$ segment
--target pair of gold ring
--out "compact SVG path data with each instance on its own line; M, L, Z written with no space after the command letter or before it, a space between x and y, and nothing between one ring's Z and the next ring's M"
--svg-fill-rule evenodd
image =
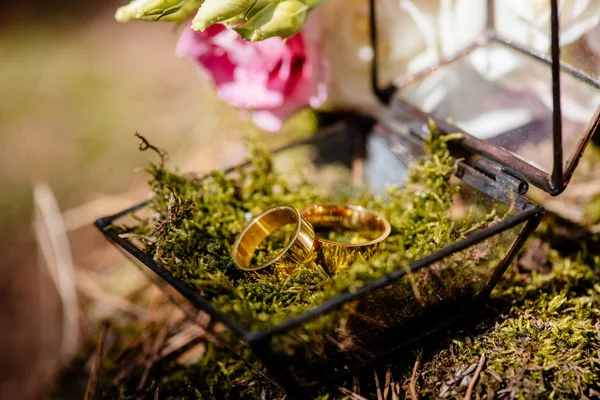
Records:
M278 263L298 265L304 262L315 252L330 273L334 273L348 266L359 254L366 259L377 251L382 241L389 236L391 229L389 222L379 213L362 207L348 204L317 204L305 208L300 211L290 206L276 206L263 212L248 223L235 242L232 251L232 258L236 267L245 271L257 271ZM265 263L253 265L252 260L255 251L268 236L280 228L292 224L296 227L294 233L284 249ZM359 243L333 241L317 236L316 231L356 232L362 237Z

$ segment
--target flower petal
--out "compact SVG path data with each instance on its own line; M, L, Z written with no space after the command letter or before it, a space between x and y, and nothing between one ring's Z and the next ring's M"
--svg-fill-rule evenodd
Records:
M233 105L240 108L251 109L269 109L279 107L283 104L283 94L278 91L269 90L266 83L268 78L265 72L249 70L237 67L234 71L234 80L224 83L218 86L218 92L221 98Z

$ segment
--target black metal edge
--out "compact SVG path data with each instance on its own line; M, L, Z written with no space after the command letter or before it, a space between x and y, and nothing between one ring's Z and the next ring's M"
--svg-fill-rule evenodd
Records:
M362 369L373 365L383 358L434 333L447 328L456 322L472 316L489 295L520 250L529 236L538 225L544 213L543 207L531 204L530 208L513 217L520 216L520 221L510 224L497 232L491 234L487 237L469 244L463 249L450 250L447 254L440 257L442 259L450 255L467 248L497 234L526 222L526 224L513 241L511 248L504 256L490 279L471 304L458 311L455 315L441 316L441 320L433 324L426 325L424 329L414 327L420 334L405 340L396 343L384 351L378 352L376 356L360 367ZM270 339L275 335L284 333L295 326L288 326L282 331L273 333L269 335L260 335L260 331L256 333L256 339L250 343L270 372L276 371L275 377L288 394L293 394L292 398L309 398L309 393L323 386L323 382L314 382L300 383L285 364L277 357L277 353L273 350L270 344ZM334 381L348 374L351 370L344 370L328 375L325 379L325 383ZM344 301L332 306L335 307L369 293L378 288L372 287L355 294ZM436 259L424 263L420 266L411 265L411 273L440 260ZM385 286L405 275L403 269L396 279L391 279L387 282L378 286ZM316 318L330 310L322 310L315 313L310 319ZM296 326L306 322L310 318L306 318L296 324Z
M545 211L540 205L534 205L531 209L533 214L532 218L528 220L524 228L519 231L519 234L503 260L498 266L494 272L491 278L479 294L477 301L482 300L488 297L501 278L508 267L524 245L529 236L531 235L540 223Z
M518 184L507 190L507 185L502 185L492 178L484 174L463 161L459 161L456 176L469 185L478 189L482 192L495 199L514 206L518 210L525 209L531 202L523 196L528 190L528 184L524 181L518 181ZM391 119L384 115L373 128L373 134L381 138L387 143L389 148L396 154L394 150L397 144L401 144L403 148L408 148L412 149L417 148L421 150L417 154L423 154L423 139L421 130L427 130L427 126L420 124L417 126L412 123L401 123L397 120ZM485 158L480 158L479 161L485 160ZM402 155L397 155L402 159Z
M218 310L207 300L203 298L188 285L177 279L161 267L148 255L128 240L119 237L117 233L108 228L115 220L140 209L146 206L148 202L142 202L113 215L96 220L95 224L109 240L145 265L160 278L179 292L195 307L203 310L222 322L242 340L249 344L256 352L261 361L268 369L274 378L283 383L286 389L294 391L301 390L299 384L279 362L269 343L271 336L268 332L262 331L262 337L257 337L258 332L250 332L247 328L236 323L226 315ZM495 225L477 233L462 241L441 250L412 264L411 269L415 271L428 265L453 253L494 235L519 223L522 218L527 218L529 214L529 209L506 219ZM345 124L334 124L331 128L310 138L296 141L276 149L274 153L295 146L313 142L340 131L340 128L353 128ZM316 315L303 315L297 316L308 320L329 310L324 308ZM474 180L494 182L480 173ZM516 194L518 200L523 202L525 208L531 202ZM370 288L361 288L365 293L378 288L374 286ZM339 304L352 299L334 298L342 301ZM392 273L387 279L392 278L388 283L395 279ZM227 169L231 171L239 166ZM395 278L399 279L404 273ZM272 371L279 371L273 375Z
M370 77L371 89L380 102L385 105L389 104L391 98L396 91L395 85L391 85L385 88L380 88L379 81L378 38L376 16L376 11L375 0L369 0L369 18L370 40L370 44L373 51L372 59L370 67Z
M132 213L141 209L147 205L149 201L144 201L128 208L115 214L108 216L99 218L94 221L94 225L103 232L106 227L107 227L115 220Z
M551 64L552 80L552 97L553 105L552 114L553 122L552 126L553 132L553 167L550 181L551 189L551 193L556 192L560 193L564 190L565 186L563 170L563 155L562 132L562 111L561 106L560 67L559 21L557 0L551 0L551 54L552 60Z
M286 392L294 399L307 399L314 398L314 391L322 388L324 385L329 384L351 373L358 373L358 371L364 371L376 365L385 363L385 358L406 347L425 339L431 335L442 330L447 329L457 322L473 316L474 312L478 305L474 305L460 309L451 315L449 314L440 315L440 319L432 321L428 324L424 324L422 320L415 323L411 323L411 329L420 333L409 338L405 338L398 340L384 350L378 352L372 359L364 360L358 365L353 365L347 370L341 370L324 376L323 380L299 383L297 379L291 374L282 375L280 382ZM274 368L289 370L289 368L281 362L279 358L274 358Z
M416 329L420 334L407 340L396 343L384 351L377 353L376 357L361 366L361 370L378 362L381 358L391 354L396 351L450 326L458 321L468 318L487 298L506 270L523 246L529 236L539 224L544 213L543 208L537 205L531 205L527 212L534 215L525 220L527 225L520 230L518 236L513 242L511 248L505 255L487 283L474 300L472 305L461 310L455 315L449 316L438 323L428 326L424 329ZM266 336L257 339L251 347L261 354L261 358L270 371L277 371L277 376L273 377L278 380L287 392L297 394L300 398L305 398L312 391L322 386L322 382L311 382L300 384L286 365L279 360L269 341L272 336ZM326 382L331 382L348 374L349 371L339 371L326 377ZM369 293L377 288L370 289L365 292ZM518 226L522 221L513 226ZM505 230L512 228L507 226Z
M416 322L416 324L411 324L411 328L420 333L407 339L399 340L384 350L377 353L374 358L363 363L355 369L353 368L343 371L339 371L327 376L324 381L326 383L330 383L347 375L351 372L356 373L372 368L376 365L386 365L386 357L393 355L398 351L425 339L432 335L445 329L450 329L455 323L474 317L476 312L482 304L474 304L455 311L452 315L448 314L440 315L439 319L426 324L421 321ZM307 396L313 391L319 389L323 386L323 382L309 382L300 386L300 393ZM297 385L295 382L291 385Z
M95 224L107 238L147 266L161 278L171 285L189 300L194 306L199 307L220 320L248 343L259 339L260 332L251 332L246 328L236 323L213 306L188 285L172 276L169 272L162 268L148 255L128 240L120 237L108 227L117 219L143 208L148 202L142 202L113 215L97 219ZM500 232L507 222L511 222L511 216L498 224L485 229L462 241L449 246L435 253L433 259L429 258L430 261L421 262L417 261L411 268L419 269L438 259L434 257L442 257L452 252L451 248L461 248L466 247L477 242L472 242L473 238L479 238L483 240L489 236L485 234L493 235L496 231ZM337 132L343 125L336 124L332 128L316 136L291 143L276 150L281 151L294 146L313 142ZM370 284L372 285L385 285L391 279L399 279L404 273L396 277L394 273ZM343 294L338 300L332 298L333 304L324 303L324 312L344 300ZM515 194L516 198L526 206L529 202L521 196ZM492 181L481 174L479 181ZM296 317L309 318L315 312L312 310L307 317L300 316ZM370 286L364 286L360 291L370 290ZM279 331L282 326L270 328ZM486 193L494 197L493 191ZM512 215L513 219L519 215ZM237 168L233 166L230 170Z
M561 147L561 154L554 157L554 163L560 158L564 171L559 184L552 183L546 192L554 196L561 194L566 188L586 148L594 136L600 129L600 105L598 105L594 114L588 123L585 133L578 142L576 147L569 156L566 165L562 162L562 144ZM594 88L600 89L600 79L595 78L583 71L579 70L568 64L561 61L558 63L554 62L554 58L531 50L499 35L495 34L492 40L500 44L530 56L552 67L553 77L553 96L557 87L560 88L560 82L554 82L554 76L559 76L558 69ZM553 148L558 142L555 136L553 136ZM557 117L553 107L553 120ZM562 125L562 117L560 120Z
M319 130L313 135L303 139L294 140L286 144L270 150L271 154L276 154L294 147L313 143L330 136L337 134L343 129L353 130L354 126L349 122L355 122L359 123L368 120L372 121L373 119L367 115L357 114L352 115L354 116L332 124L331 125ZM250 161L246 161L224 169L225 174L232 172L238 168L248 166Z
M383 351L378 352L374 357L360 366L360 370L364 370L376 364L383 358L392 354L397 351L451 326L457 322L472 317L489 296L491 292L523 246L530 235L538 225L544 213L544 209L537 205L531 205L530 212L534 215L526 220L526 225L519 232L518 236L514 239L510 249L505 255L492 275L492 277L471 304L467 304L454 315L441 315L439 320L433 323L423 325L423 322L418 323L418 327L412 326L419 334L412 337L395 342L393 346L388 347ZM304 398L309 396L310 392L322 387L323 382L308 382L300 384L287 367L279 360L269 344L269 336L256 341L255 347L269 362L270 367L269 371L274 370L279 372L276 378L288 393L292 393ZM348 374L348 370L342 370L327 376L325 382L331 382Z
M470 138L464 142L470 149L499 163L510 170L512 174L538 187L553 196L557 196L564 191L585 148L598 128L599 112L595 116L596 120L591 120L586 133L570 158L566 171L564 171L562 138L562 119L560 107L560 73L561 69L574 77L600 89L600 80L560 60L560 54L557 0L551 0L551 30L552 40L551 57L539 53L504 38L494 30L494 0L488 0L486 31L483 36L477 39L469 46L452 56L440 61L437 65L413 75L408 82L421 78L443 66L461 58L492 40L505 45L531 57L550 64L552 72L553 108L553 167L551 173L547 173L528 163L511 153L501 148L479 139L456 127L450 130L442 130L446 133L453 132L460 132ZM390 105L395 93L401 88L391 84L384 88L380 87L378 67L379 65L376 14L376 0L369 0L370 42L373 49L373 56L371 64L371 88L383 105ZM440 121L405 102L405 108L413 108L428 118L434 119L439 126ZM396 104L403 103L397 99L393 99ZM489 150L495 148L494 152Z
M548 192L549 174L528 163L511 152L501 147L494 145L487 141L477 138L461 129L455 125L434 117L415 106L399 99L393 99L392 108L406 113L420 120L425 123L430 120L434 121L438 129L444 134L459 133L463 137L452 142L458 144L470 152L483 156L501 165L514 176L526 181Z
M504 203L514 207L517 210L524 210L528 207L532 206L532 202L523 196L519 192L506 188L464 162L458 162L458 170L456 174L462 181L491 197Z
M149 264L146 259L141 259L138 255L147 253L134 251L133 253L132 249L138 249L134 244L127 240L120 238L116 232L107 229L114 220L140 209L147 205L147 201L138 204L112 216L101 218L95 221L95 225L108 239L112 243L121 250L131 255L147 267L163 281L162 283L152 282L161 288L163 284L170 285L196 309L200 309L223 323L236 334L239 340L243 340L243 333L237 331L227 323L226 316L215 308L210 306L219 313L214 313L204 305L198 304L183 291L181 287L173 284L173 281L184 283L171 276L171 278L166 278L165 275L171 275L154 262ZM277 380L280 377L273 375L272 377L260 370L228 345L217 338L219 345L231 355L245 363L248 367L280 389L284 390ZM189 312L189 308L180 306L180 301L174 298L173 295L163 290L163 293L168 297L170 301L179 306L190 321L195 321L195 316ZM245 329L245 328L238 324L239 329ZM202 329L207 329L203 325ZM194 289L187 287L192 291Z
M217 319L221 322L237 335L242 338L250 332L246 328L238 324L222 312L215 307L190 286L184 282L176 278L169 272L165 269L160 267L151 256L140 249L127 239L121 238L115 230L111 229L110 222L115 220L110 217L98 219L95 224L110 241L124 250L140 261L159 277L178 291L196 307L201 309Z
M144 201L112 215L96 219L94 224L110 241L134 257L167 283L172 286L196 307L202 309L225 324L230 329L242 340L250 331L244 326L240 325L216 308L188 285L175 277L165 269L160 267L153 258L144 252L127 239L120 237L114 230L110 229L111 224L116 220L141 209L147 205L149 201ZM370 118L364 115L355 114L350 118L334 123L307 138L296 140L272 150L273 153L278 153L293 147L316 142L347 129L353 128L349 122L359 120L363 121ZM225 173L232 172L238 168L246 166L249 162L245 162L225 169Z
M405 276L407 272L404 268L399 268L373 281L369 282L352 292L347 292L339 295L312 309L297 316L293 317L278 325L264 330L250 333L243 339L249 343L265 339L292 329L329 311L347 302L363 296L372 291L385 286ZM476 232L461 241L451 244L435 252L416 261L409 266L410 272L415 272L452 254L467 248L532 218L539 213L538 207L533 206L508 217L491 226Z
M496 32L490 37L490 40L515 50L521 53L531 57L548 65L552 65L553 59L545 54L532 50L516 42L511 40ZM569 64L559 60L560 69L574 78L598 89L600 89L600 80L590 75L583 71L576 68Z
M306 138L296 140L276 148L270 151L274 154L281 152L294 147L315 142L338 133L345 128L353 128L349 123L353 118L348 118L331 124L327 127L318 131L316 134ZM99 218L94 223L94 225L101 230L102 230L108 226L115 220L139 210L148 204L148 201L143 201L126 209L111 215ZM224 169L224 173L230 173L241 167L247 166L250 162L246 161L241 163ZM373 119L365 115L355 114L354 115L354 119L358 120Z

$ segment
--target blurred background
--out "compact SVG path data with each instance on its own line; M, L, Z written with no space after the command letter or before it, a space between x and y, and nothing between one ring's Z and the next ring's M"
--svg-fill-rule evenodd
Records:
M0 247L0 399L23 399L46 398L55 390L57 374L81 353L88 356L94 352L84 346L98 335L100 322L117 315L146 320L157 318L131 299L152 288L148 281L92 227L93 221L144 200L147 196L145 165L158 159L153 152L139 152L136 131L169 154L169 166L185 171L204 171L237 163L244 155L241 138L248 133L270 135L255 131L234 109L218 99L211 84L201 77L194 63L175 56L175 46L184 24L116 23L113 11L125 2L34 1L5 4L0 15ZM336 0L323 7L324 20L339 22L322 28L327 41L326 52L332 71L330 101L334 104L371 110L374 100L369 93L368 66L372 53L368 47L367 0ZM393 61L383 75L388 81L397 76L399 70L420 70L424 63L435 63L440 56L430 47L443 48L447 37L441 28L433 41L416 14L410 14L407 1L381 0L389 15L384 34L408 40L393 46L383 42L382 54ZM600 11L581 14L592 18L586 41L580 40L564 50L563 54L589 52L590 66L597 75L600 31ZM271 144L312 132L317 122L312 112L302 112L287 122L281 134L267 136ZM567 193L545 207L574 213L573 219L583 219L582 202ZM579 186L571 185L573 194L579 188L585 198L600 196L599 184L590 189L589 178ZM597 181L600 174L598 163L584 164L580 170ZM86 381L66 382L73 387L73 398L81 398ZM166 301L158 290L143 298L151 304ZM441 2L431 0L419 2L424 8L437 6ZM392 18L404 18L401 23L393 23ZM88 357L80 365L91 366ZM397 11L402 3L406 10Z
M174 50L182 26L170 24L116 23L112 17L120 2L84 2L63 0L51 2L37 1L11 3L0 15L0 226L2 260L0 266L0 399L23 399L44 397L51 387L55 372L74 354L83 336L97 333L97 320L111 313L112 306L96 314L79 312L87 300L110 295L101 284L111 268L121 270L125 261L101 236L92 225L95 218L115 212L146 198L146 174L140 169L156 159L153 153L140 153L134 133L138 132L169 153L170 164L185 170L205 170L233 162L240 157L238 139L250 129L236 111L218 100L210 84L198 78L198 71L191 62L175 57ZM66 345L62 338L63 332L71 337ZM75 315L64 318L65 309ZM124 269L136 275L135 268Z

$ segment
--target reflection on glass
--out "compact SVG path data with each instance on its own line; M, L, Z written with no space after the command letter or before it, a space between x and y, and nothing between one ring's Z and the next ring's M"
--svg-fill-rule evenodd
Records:
M389 148L389 144L383 139L372 134L367 141L367 152L365 160L365 176L368 187L371 192L377 194L382 194L389 185L401 185L408 177L408 168L405 161L400 159L400 156Z
M600 1L578 0L572 1L558 1L559 13L559 29L561 49L561 60L572 65L589 74L597 77L600 72ZM549 54L550 42L550 16L550 1L540 1L504 0L495 2L495 23L497 32L503 37L544 54Z
M322 379L373 361L376 357L418 337L420 333L418 327L433 327L467 309L494 275L498 266L524 226L521 224L447 257L442 260L398 280L389 285L373 291L357 300L346 303L341 307L324 314L318 318L299 327L272 337L271 345L277 356L289 366L296 379L303 385L315 385Z
M493 42L419 80L402 87L399 94L402 99L441 119L448 120L472 135L503 147L546 172L550 172L552 167L552 85L550 65L521 53L503 44ZM600 90L581 81L563 71L561 75L561 101L563 117L563 150L565 163L583 137L600 101Z

